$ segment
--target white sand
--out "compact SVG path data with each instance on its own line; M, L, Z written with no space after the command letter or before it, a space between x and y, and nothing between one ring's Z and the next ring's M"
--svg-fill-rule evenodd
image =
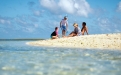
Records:
M47 40L42 40L33 42L29 42L26 44L37 46L43 46L58 47L62 47L77 48L87 48L92 49L90 48L95 49L95 48L104 49L110 49L121 50L121 33L116 33L114 34L104 34L90 35L79 36L66 38L55 39L53 40L49 39Z

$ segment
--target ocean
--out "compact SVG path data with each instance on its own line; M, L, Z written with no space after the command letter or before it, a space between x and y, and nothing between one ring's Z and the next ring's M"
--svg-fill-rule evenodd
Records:
M64 48L48 47L32 46L26 45L26 42L33 41L35 40L0 40L0 75L121 75L121 51L119 50L108 50L96 49L92 49L70 48Z

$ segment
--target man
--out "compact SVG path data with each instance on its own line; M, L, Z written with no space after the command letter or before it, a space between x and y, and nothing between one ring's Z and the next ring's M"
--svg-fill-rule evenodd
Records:
M66 36L66 32L68 27L68 23L67 18L65 15L64 19L62 19L60 23L60 27L62 31L62 37L65 37Z

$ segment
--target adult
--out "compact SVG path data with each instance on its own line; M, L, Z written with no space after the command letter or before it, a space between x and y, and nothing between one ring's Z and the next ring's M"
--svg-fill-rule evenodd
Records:
M81 33L83 36L85 32L86 32L88 36L88 30L86 24L86 22L83 22L82 25Z
M62 19L60 23L60 27L62 31L62 37L66 36L66 32L68 28L68 24L67 17L65 15L64 19Z
M77 23L75 23L73 25L74 27L74 31L71 32L68 37L79 36L81 35L81 30Z
M53 31L51 35L51 39L58 39L59 38L58 33L59 28L57 27L55 27L55 31L54 32Z

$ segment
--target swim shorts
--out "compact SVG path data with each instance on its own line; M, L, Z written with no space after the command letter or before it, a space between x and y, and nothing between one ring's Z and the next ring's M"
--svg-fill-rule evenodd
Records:
M61 29L64 30L66 30L66 26L64 25L62 25Z

